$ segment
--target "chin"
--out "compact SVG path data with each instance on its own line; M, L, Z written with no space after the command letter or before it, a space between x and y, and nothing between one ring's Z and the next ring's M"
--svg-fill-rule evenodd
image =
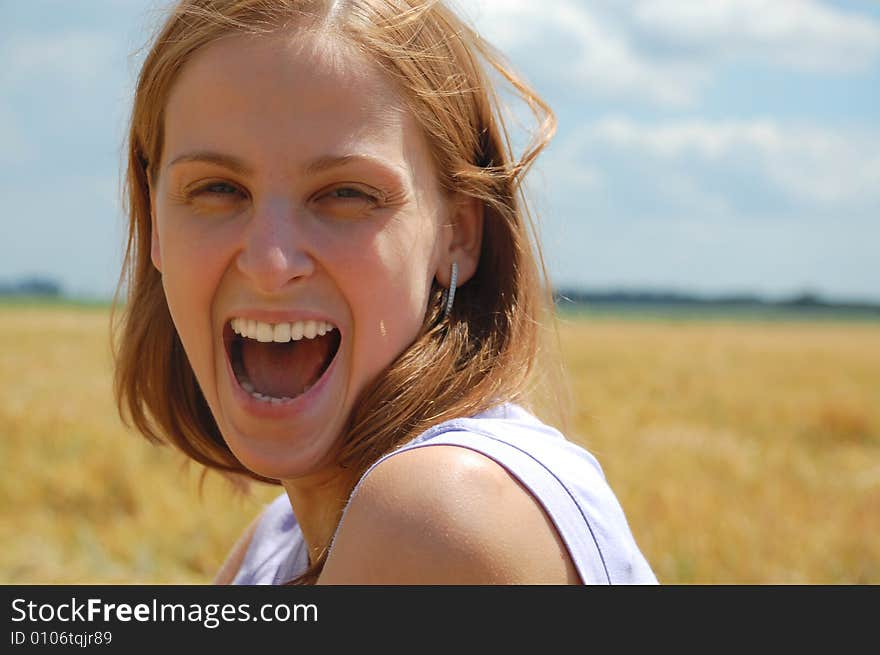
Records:
M335 446L340 438L325 431L308 430L302 431L291 426L254 426L249 428L227 424L222 431L226 442L240 463L254 473L267 478L279 480L300 478L316 474L335 467Z

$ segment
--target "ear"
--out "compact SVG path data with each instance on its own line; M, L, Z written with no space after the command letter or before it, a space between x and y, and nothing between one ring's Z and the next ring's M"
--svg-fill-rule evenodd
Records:
M153 181L148 173L148 183L150 211L151 233L151 259L154 266L161 274L162 270L161 265L161 256L159 239L156 218L156 206Z
M450 220L444 227L443 251L440 258L439 267L435 274L439 283L447 288L450 284L452 262L456 262L458 267L457 286L461 286L473 276L477 269L479 262L483 234L484 206L482 201L473 197L460 194L453 197L450 203Z

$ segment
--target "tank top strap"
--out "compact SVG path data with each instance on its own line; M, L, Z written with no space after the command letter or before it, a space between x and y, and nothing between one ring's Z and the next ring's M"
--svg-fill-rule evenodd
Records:
M371 470L389 458L416 448L443 445L463 447L480 453L496 462L528 489L550 518L566 546L583 582L589 584L640 582L652 583L656 580L633 539L621 507L607 483L598 461L588 452L517 405L509 403L472 417L450 420L432 428L401 447L377 460L360 479L352 493L352 498Z

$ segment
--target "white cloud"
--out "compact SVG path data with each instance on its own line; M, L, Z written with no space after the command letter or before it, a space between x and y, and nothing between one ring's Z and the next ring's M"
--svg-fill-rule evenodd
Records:
M689 120L662 124L658 126L640 124L625 117L608 117L589 126L586 132L589 141L597 140L616 147L638 149L662 157L679 157L686 154L694 154L706 159L718 159L729 154L735 148L756 148L767 152L780 150L781 138L779 127L772 121L719 121Z
M568 0L458 0L466 15L472 18L478 29L501 49L526 62L542 61L548 74L585 91L611 97L645 100L664 106L682 107L694 105L723 62L740 59L756 60L767 66L800 70L848 73L863 71L874 64L880 54L880 23L870 18L844 12L811 0L715 0L708 2L692 0L641 0L634 2L599 0L590 3Z
M863 71L880 55L880 24L869 18L837 10L814 0L715 0L709 2L695 2L691 0L640 0L632 14L636 27L651 38L658 39L665 46L691 55L719 58L742 57L762 60L769 65L781 65L799 70L849 73Z
M690 105L695 99L694 91L706 81L706 76L699 66L683 61L665 62L644 57L632 45L627 34L608 22L592 8L584 6L573 0L545 0L541 2L526 0L460 0L460 4L482 34L504 52L546 61L546 73L584 90L613 97L645 96L661 104L677 106Z
M5 62L0 72L0 88L31 80L60 79L77 85L97 79L112 66L118 43L112 36L104 33L83 31L70 31L58 34L19 34L5 41L0 48L0 61Z
M637 158L652 157L666 161L658 170L671 165L696 166L695 173L705 174L705 167L717 164L745 167L756 166L787 195L802 201L844 206L865 202L880 202L880 133L834 131L826 128L783 124L773 120L728 121L686 120L655 125L641 124L624 117L609 117L585 127L572 141L567 157L574 158L577 152L590 152L599 146L629 153Z

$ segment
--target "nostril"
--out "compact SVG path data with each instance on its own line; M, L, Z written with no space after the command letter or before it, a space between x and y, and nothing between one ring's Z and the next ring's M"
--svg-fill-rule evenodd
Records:
M314 270L314 262L309 254L301 250L274 245L264 248L248 248L242 251L237 259L239 270L252 280L256 286L264 290L271 291L283 286L289 282L295 279L309 276Z

